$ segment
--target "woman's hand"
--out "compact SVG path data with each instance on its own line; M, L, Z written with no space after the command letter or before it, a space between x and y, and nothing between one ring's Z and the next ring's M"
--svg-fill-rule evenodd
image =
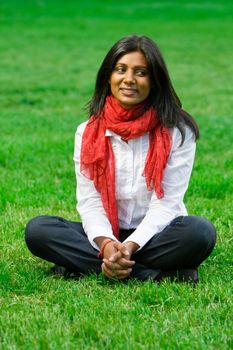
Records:
M135 262L130 260L132 253L132 246L126 244L133 242L122 243L114 241L107 245L104 251L104 257L103 259L102 270L105 275L110 278L123 279L129 276L132 270L132 268Z

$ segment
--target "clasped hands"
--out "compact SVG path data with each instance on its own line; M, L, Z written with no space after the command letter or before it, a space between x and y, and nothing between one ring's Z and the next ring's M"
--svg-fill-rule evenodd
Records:
M103 262L101 266L103 273L108 277L114 279L123 279L129 276L132 270L132 268L135 263L135 261L130 260L132 254L138 247L138 245L132 242L120 243L122 242L113 241L108 244L104 250L103 258Z

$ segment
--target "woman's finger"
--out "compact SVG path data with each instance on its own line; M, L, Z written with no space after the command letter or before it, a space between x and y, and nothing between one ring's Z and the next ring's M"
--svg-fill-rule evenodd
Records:
M114 262L121 258L125 257L126 258L128 256L130 260L130 254L128 250L125 246L125 245L120 242L113 242L113 245L114 247L117 251L112 254L109 258L110 261Z
M120 264L121 268L126 269L131 267L135 265L135 261L126 259L125 258L121 258L121 260L120 258L117 262L119 266Z
M107 268L111 270L120 270L123 268L117 263L113 263L107 259L103 259L103 261Z
M113 269L109 269L104 262L101 267L103 272L107 277L115 279L121 279L125 278L130 274L132 270L131 268L122 270Z
M114 262L115 262L122 257L122 255L121 251L117 251L117 252L110 256L109 261Z
M135 261L128 260L124 258L120 258L122 259L117 260L117 262L113 262L109 259L103 259L104 262L109 269L115 269L119 270L131 268L135 263Z

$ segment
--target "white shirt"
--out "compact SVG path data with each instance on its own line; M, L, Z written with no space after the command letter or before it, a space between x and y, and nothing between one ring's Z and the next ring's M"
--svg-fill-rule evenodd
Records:
M176 217L182 215L187 215L187 211L183 202L183 198L187 189L193 165L196 144L193 133L187 126L185 129L185 140L181 147L181 136L180 131L176 128L170 129L172 140L172 146L166 167L164 173L162 184L164 192L164 197L160 199L157 198L155 191L148 191L146 185L145 179L142 175L144 169L145 161L149 145L149 134L124 142L120 136L109 130L106 130L106 137L110 137L115 159L115 163L116 197L118 210L119 226L122 229L129 229L134 228L135 230L125 241L132 241L138 244L140 249L156 234L160 232ZM93 182L80 173L80 154L82 137L87 121L78 126L75 138L75 144L74 157L77 182L77 209L80 215L84 229L90 242L94 248L99 249L94 240L96 237L103 236L117 240L113 234L111 225L103 207L100 195L95 188Z

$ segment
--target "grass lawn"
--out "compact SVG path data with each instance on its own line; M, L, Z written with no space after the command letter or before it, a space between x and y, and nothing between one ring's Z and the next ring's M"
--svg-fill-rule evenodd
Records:
M233 62L232 41L233 28L232 23L233 12L231 1L198 1L88 0L84 1L40 0L1 0L0 5L0 225L0 350L51 350L106 349L123 350L159 349L180 350L233 349L232 265L233 245L232 237L233 217L233 142L232 113L233 108L232 89ZM211 256L200 268L200 284L195 288L189 286L164 282L159 285L150 282L142 283L132 281L128 284L109 282L101 276L89 276L79 280L57 279L49 274L50 264L33 257L26 248L24 241L24 226L31 217L42 214L60 215L72 220L77 220L75 192L75 180L72 156L74 136L77 125L88 117L84 108L91 96L97 70L106 52L114 42L123 36L131 33L146 34L156 41L164 54L174 85L185 107L198 121L201 131L201 138L198 142L196 160L189 189L186 195L186 204L190 214L203 215L213 221L217 228L218 238L216 247Z

